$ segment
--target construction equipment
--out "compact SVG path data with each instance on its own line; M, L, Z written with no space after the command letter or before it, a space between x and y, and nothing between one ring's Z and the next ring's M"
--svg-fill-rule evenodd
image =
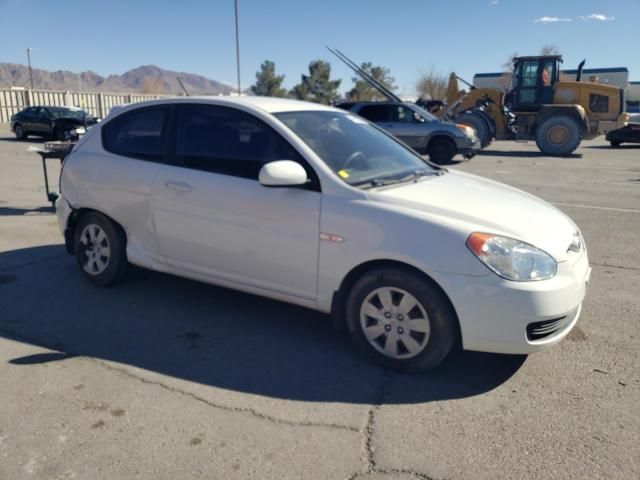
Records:
M513 73L506 94L498 88L477 88L466 82L470 87L469 92L458 89L458 77L452 73L450 77L447 98L448 109L431 110L436 115L474 128L484 147L488 145L492 139L524 141L535 140L540 151L548 155L563 156L571 154L579 145L583 139L591 139L625 125L630 120L625 110L625 90L609 85L581 81L584 60L579 66L575 82L561 79L560 66L562 59L560 55L518 57L514 58Z

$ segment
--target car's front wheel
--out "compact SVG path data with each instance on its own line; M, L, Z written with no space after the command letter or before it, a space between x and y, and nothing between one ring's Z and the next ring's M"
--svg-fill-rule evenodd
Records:
M98 286L110 286L122 279L127 270L126 245L126 237L121 227L105 216L97 212L90 212L81 217L75 230L74 243L74 249L77 262L82 271L91 282Z
M456 147L453 141L448 138L436 138L430 142L427 151L430 160L435 163L441 165L450 163L453 158L456 154Z
M362 352L385 366L400 370L416 371L427 370L436 366L446 357L456 340L458 333L457 318L450 303L437 286L427 278L408 269L398 268L379 268L366 273L354 284L348 297L345 310L347 323L353 340Z

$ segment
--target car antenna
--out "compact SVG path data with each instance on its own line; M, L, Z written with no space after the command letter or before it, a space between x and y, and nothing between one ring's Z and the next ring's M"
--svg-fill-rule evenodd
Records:
M176 78L180 86L184 92L186 96L190 96L190 95L183 82L179 76L176 76Z
M325 47L339 59L349 67L357 74L361 76L368 84L377 90L390 101L403 102L400 98L380 82L374 78L355 63L339 50L331 48L325 45Z

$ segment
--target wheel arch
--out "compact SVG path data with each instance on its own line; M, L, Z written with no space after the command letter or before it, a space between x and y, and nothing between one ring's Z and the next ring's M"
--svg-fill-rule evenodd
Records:
M436 132L434 133L426 139L426 143L424 148L426 153L430 146L436 141L447 141L452 143L457 152L457 146L453 135L447 132L441 131L443 132Z
M75 254L74 241L75 231L79 222L80 222L81 218L90 213L97 213L103 216L112 222L122 233L125 239L125 245L128 241L126 231L119 222L103 212L90 208L80 208L72 210L72 211L67 220L64 233L65 245L66 251L71 255Z
M585 109L580 105L545 105L540 108L536 117L536 128L550 118L560 116L568 117L577 122L583 133L588 131L588 118Z
M374 259L362 263L354 267L346 274L341 283L339 288L333 295L331 307L331 316L333 324L337 330L342 330L345 326L345 310L346 300L349 292L357 280L367 272L377 268L395 268L408 270L420 276L433 287L440 292L449 305L456 318L456 325L458 332L458 338L460 338L460 324L457 312L450 298L441 286L430 276L422 270L407 263L395 260L383 259Z

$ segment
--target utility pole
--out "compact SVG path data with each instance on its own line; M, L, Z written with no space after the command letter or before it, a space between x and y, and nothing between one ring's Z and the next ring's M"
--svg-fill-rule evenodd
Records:
M238 0L234 0L235 8L235 22L236 44L237 78L238 96L242 95L241 94L241 90L240 69L240 61L239 38L238 15Z
M35 89L34 88L33 79L31 61L31 53L33 49L31 48L27 48L28 62L29 71L31 90Z

